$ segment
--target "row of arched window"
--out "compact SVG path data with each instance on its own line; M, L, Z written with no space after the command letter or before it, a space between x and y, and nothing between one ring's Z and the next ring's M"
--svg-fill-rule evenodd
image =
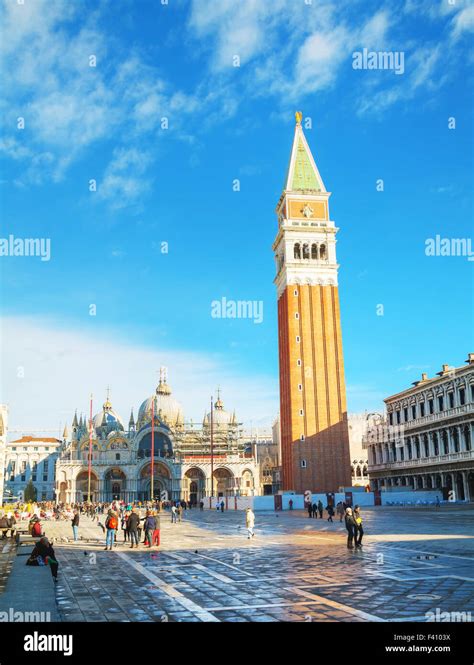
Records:
M312 244L306 243L294 243L294 259L300 259L325 260L327 257L327 249L325 244L313 243Z

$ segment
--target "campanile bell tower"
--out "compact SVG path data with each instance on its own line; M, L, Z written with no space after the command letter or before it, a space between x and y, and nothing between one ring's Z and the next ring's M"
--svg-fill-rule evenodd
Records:
M307 490L318 492L338 491L339 486L351 486L351 474L338 286L338 266L336 258L336 234L338 230L329 215L329 197L303 132L302 114L298 111L291 154L283 191L277 205L278 233L273 245L277 273L274 281L277 287L278 307L280 393L280 416L282 455L283 488L301 493Z

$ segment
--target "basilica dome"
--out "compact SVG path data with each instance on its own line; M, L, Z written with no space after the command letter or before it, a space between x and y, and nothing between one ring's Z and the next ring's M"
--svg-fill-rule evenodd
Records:
M94 429L106 427L109 431L112 429L119 431L123 431L124 427L120 416L115 412L108 398L103 405L102 411L96 414L93 418Z
M183 410L181 404L173 397L171 389L164 379L160 379L155 395L145 400L140 406L138 416L138 423L140 428L151 421L152 413L152 405L154 400L154 412L156 417L165 422L170 426L184 425Z
M236 424L236 417L235 412L232 414L224 409L224 406L219 393L218 398L215 403L214 407L213 416L213 424L217 426L227 426ZM206 413L203 422L203 426L210 426L210 413Z

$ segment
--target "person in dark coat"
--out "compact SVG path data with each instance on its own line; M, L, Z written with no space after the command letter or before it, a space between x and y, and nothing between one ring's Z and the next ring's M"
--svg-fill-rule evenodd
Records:
M320 499L318 502L318 506L319 518L322 519L323 517L323 505Z
M8 531L9 527L8 519L6 515L2 515L0 518L0 529L2 532L2 537L4 540L7 536Z
M328 518L327 521L329 522L333 522L334 510L333 506L331 505L327 505L326 508L328 514Z
M59 565L55 557L55 553L53 548L46 537L42 537L36 544L25 565L33 566L46 565L50 566L52 575L55 582L57 582L57 574Z
M353 540L354 540L355 530L356 523L351 508L346 508L345 519L345 525L348 533L347 544L347 549L354 549Z
M362 523L362 519L360 509L360 508L357 504L354 508L354 512L353 514L355 523L354 538L354 542L356 549L360 549L362 546L362 538L364 534Z
M307 505L308 517L311 518L313 513L313 508L311 502L308 502Z
M127 529L129 536L131 544L131 548L133 548L135 543L136 548L138 548L139 542L139 537L138 530L140 522L140 518L135 508L133 508L127 520Z
M153 533L155 529L156 525L156 521L150 511L147 511L146 518L144 524L145 535L145 539L148 543L148 547L151 548L153 544Z

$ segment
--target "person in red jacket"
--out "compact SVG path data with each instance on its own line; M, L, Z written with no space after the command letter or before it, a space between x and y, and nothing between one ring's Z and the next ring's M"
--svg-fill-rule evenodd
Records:
M106 545L105 550L111 550L114 544L117 528L118 530L118 519L117 514L113 511L109 509L107 518L105 523L106 533Z
M156 512L154 513L155 523L155 528L153 532L153 545L158 546L160 546L160 518L159 514Z

